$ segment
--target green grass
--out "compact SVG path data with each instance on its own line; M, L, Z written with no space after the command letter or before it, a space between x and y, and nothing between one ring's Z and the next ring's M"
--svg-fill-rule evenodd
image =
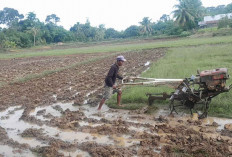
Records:
M230 75L232 72L232 44L219 44L217 45L203 45L196 47L190 47L170 48L166 56L157 62L153 64L149 70L142 74L143 77L164 78L184 78L189 77L196 74L197 69L201 70L206 70L224 67L228 68ZM166 87L154 87L132 86L134 87L129 87L124 90L122 99L122 103L134 104L137 103L142 103L147 104L147 98L145 95L146 92L157 93L161 93L164 91L169 92L174 90ZM225 93L221 94L213 99L210 106L209 114L213 116L228 117L232 117L232 91L228 92L230 93ZM232 84L232 80L230 78L227 82L227 85ZM168 105L168 103L164 103L163 105ZM112 103L111 99L108 103Z
M6 53L0 53L0 59L18 58L25 57L46 56L68 55L74 54L87 53L111 52L121 52L125 51L138 50L156 48L170 48L174 47L191 46L195 46L209 44L211 44L232 43L232 36L222 36L224 37L198 38L184 38L168 41L157 41L146 43L135 43L127 44L123 43L119 45L102 45L86 47L77 48L63 49L43 51L34 52Z
M210 28L206 28L200 29L196 32L199 33L204 33L211 32L215 32L219 29L216 27L212 27Z
M230 28L222 28L218 29L217 27L211 27L213 28L209 28L199 29L196 34L192 35L195 36L196 36L200 34L200 35L207 36L214 36L212 37L219 36L231 36L232 34L232 29Z

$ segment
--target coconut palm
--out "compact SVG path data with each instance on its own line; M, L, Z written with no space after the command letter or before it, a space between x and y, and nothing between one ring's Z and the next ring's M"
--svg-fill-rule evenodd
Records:
M179 0L179 4L178 4L173 7L177 8L174 12L173 10L175 20L179 25L186 29L191 29L196 27L198 22L202 16L203 10L202 4L200 0Z
M143 22L138 22L142 25L141 29L142 28L141 30L142 34L150 35L152 32L151 21L152 20L148 18L150 17L144 17L142 21Z

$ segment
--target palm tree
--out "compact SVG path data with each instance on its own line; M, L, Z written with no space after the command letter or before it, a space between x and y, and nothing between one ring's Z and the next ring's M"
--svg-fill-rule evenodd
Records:
M203 15L203 9L202 4L200 0L179 0L179 4L178 4L173 7L177 8L174 12L173 10L175 20L179 25L186 29L191 29L196 27L198 22Z
M144 34L149 35L152 33L151 23L151 19L148 18L150 17L144 17L142 21L143 22L139 22L142 26L141 32Z

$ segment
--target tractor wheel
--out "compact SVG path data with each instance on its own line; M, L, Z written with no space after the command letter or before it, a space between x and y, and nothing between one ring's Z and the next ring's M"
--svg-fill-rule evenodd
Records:
M198 118L201 119L206 118L208 115L209 105L211 101L211 98L206 98L204 102L203 111L202 109L203 113L201 114L197 114L199 115Z

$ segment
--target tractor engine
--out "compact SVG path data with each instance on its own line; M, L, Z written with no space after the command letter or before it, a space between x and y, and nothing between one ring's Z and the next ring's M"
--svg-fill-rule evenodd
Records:
M210 91L227 91L228 89L226 87L226 81L229 77L227 68L217 68L219 69L208 70L202 71L199 75L199 79L196 79L199 81L200 87L208 89Z

